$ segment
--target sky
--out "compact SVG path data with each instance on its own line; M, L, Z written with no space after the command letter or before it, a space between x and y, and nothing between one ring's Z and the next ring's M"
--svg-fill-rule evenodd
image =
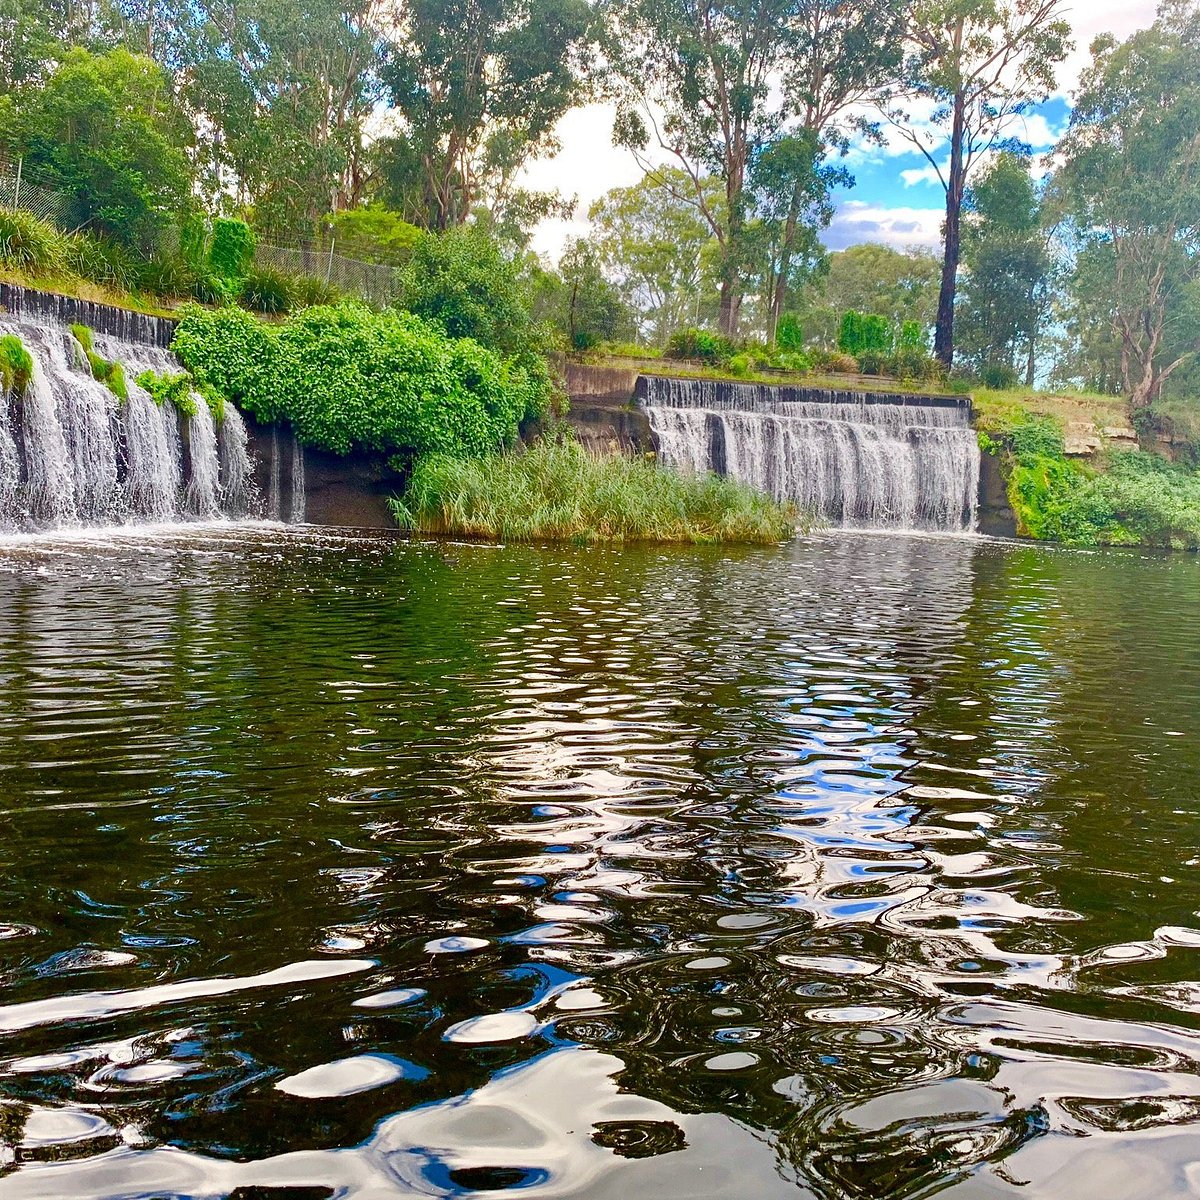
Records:
M855 178L855 187L835 193L836 215L822 238L831 250L872 241L903 247L938 245L945 196L926 159L914 148L893 136L883 148L855 149L845 163ZM579 199L573 221L547 220L536 229L533 248L555 260L568 237L588 234L587 211L591 203L610 188L635 184L642 174L630 153L612 146L613 108L598 104L571 111L561 121L557 132L563 149L553 158L537 161L527 170L523 182L535 189L555 189ZM1053 146L1070 116L1070 94L1089 59L1088 46L1096 35L1107 31L1122 39L1154 21L1155 0L1086 0L1065 10L1074 30L1075 48L1059 72L1059 91L1025 117L1013 132L1027 141L1038 155Z

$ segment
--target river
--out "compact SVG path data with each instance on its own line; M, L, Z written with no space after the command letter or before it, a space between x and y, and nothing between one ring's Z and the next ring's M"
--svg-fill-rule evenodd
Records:
M237 525L5 540L0 554L0 1198L312 1200L495 1195L663 1200L888 1200L935 1195L961 1200L1171 1200L1200 1193L1200 565L1194 557L1064 550L962 538L828 534L770 550L537 548L431 544Z

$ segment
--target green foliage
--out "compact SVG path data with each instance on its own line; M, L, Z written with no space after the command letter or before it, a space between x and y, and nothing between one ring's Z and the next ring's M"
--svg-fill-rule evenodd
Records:
M857 359L852 355L839 351L830 351L815 349L808 353L815 369L838 374L854 374L859 372L859 364Z
M776 331L775 341L779 350L790 353L802 352L804 348L804 332L802 323L799 317L793 313L785 313L780 319Z
M32 357L19 337L13 333L0 337L0 385L5 393L20 395L24 393L31 382L34 366Z
M914 320L904 320L900 324L897 346L898 350L905 351L923 350L925 346L924 331L921 322Z
M93 332L90 327L80 324L73 324L70 328L72 334L83 350L94 379L105 384L121 403L128 401L128 389L123 364L105 359L95 350Z
M734 354L734 346L728 339L705 330L691 328L677 332L672 336L663 352L663 356L670 359L699 361L712 366L721 366L727 364Z
M187 417L195 416L198 408L193 388L192 376L186 372L161 374L147 369L139 374L136 380L137 384L149 393L155 404L160 407L167 403L171 403L179 413Z
M4 118L3 138L14 151L24 156L26 170L69 198L69 222L130 246L153 248L162 232L191 205L192 167L186 150L193 140L192 125L176 103L167 76L153 59L118 48L95 54L77 46L67 51L41 87L24 90Z
M535 315L548 322L563 344L576 351L587 351L603 343L631 335L634 330L632 316L616 287L603 276L597 245L585 239L569 241L556 271L546 271L534 266L529 272L528 283L533 295Z
M181 256L156 256L141 265L138 275L138 283L141 290L163 297L178 299L193 297L196 288L198 276L194 268Z
M292 287L291 280L281 272L267 268L254 268L242 280L238 298L241 304L252 311L268 314L280 314L288 312L293 307Z
M468 226L423 238L417 244L400 283L403 307L421 317L438 322L451 338L470 338L485 347L509 355L529 353L537 348L537 336L530 319L526 297L515 266L503 257L496 243L481 231Z
M0 207L0 266L32 274L46 274L62 269L65 265L65 239L53 226L24 211Z
M123 291L135 291L138 287L143 265L125 246L85 232L75 232L64 239L64 260L67 270L82 279Z
M888 318L879 314L864 314L854 310L843 313L837 346L842 352L859 357L865 352L884 355L891 352L895 338L892 323Z
M796 511L736 482L713 475L689 476L656 467L651 461L623 456L594 457L572 440L545 440L524 451L465 461L440 454L417 464L404 499L393 506L399 522L415 530L512 541L565 540L584 542L705 542L728 541L775 543L793 535L797 521Z
M246 222L234 219L218 218L213 221L207 258L209 268L220 279L233 281L245 278L250 272L253 263L257 240L253 231Z
M325 280L314 276L299 276L287 280L293 308L300 308L337 303L342 297L338 288Z
M514 441L520 422L545 412L552 389L544 364L526 359L505 359L470 340L448 338L439 327L410 313L345 304L308 308L275 325L266 325L239 308L185 310L172 347L196 380L264 422L290 421L301 442L341 454L360 447L415 458L434 452L466 457L486 454Z
M402 265L408 262L417 244L425 235L421 229L402 218L400 214L378 203L373 203L361 208L345 209L327 217L326 222L330 229L337 252L347 257L372 263Z
M1020 378L1015 368L1007 363L988 362L983 365L978 372L981 383L990 390L1012 390L1019 386Z

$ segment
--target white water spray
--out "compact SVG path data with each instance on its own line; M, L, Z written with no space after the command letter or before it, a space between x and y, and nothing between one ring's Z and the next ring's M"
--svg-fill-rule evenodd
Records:
M951 398L837 392L721 382L643 377L638 390L658 443L660 459L668 466L693 472L716 471L798 505L830 523L846 526L959 531L974 528L979 478L979 450L965 403Z

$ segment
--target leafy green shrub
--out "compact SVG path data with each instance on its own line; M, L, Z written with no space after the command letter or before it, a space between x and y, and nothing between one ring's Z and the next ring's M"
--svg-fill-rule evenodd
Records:
M996 363L987 363L979 370L979 377L982 384L989 389L1001 391L1014 389L1019 386L1020 378L1017 370L1008 364Z
M213 221L209 240L208 265L217 277L229 280L241 279L249 273L254 257L257 241L253 231L246 222L236 219L218 218Z
M32 357L19 337L13 333L0 337L0 383L4 392L20 396L26 391L32 379L34 365Z
M802 373L810 371L814 365L810 355L802 351L790 351L777 354L774 364L787 370Z
M732 356L727 367L731 375L740 378L748 377L752 372L755 366L755 361L752 355L744 353Z
M804 346L804 330L800 319L795 313L785 313L780 318L776 331L776 345L780 351L791 353L803 352Z
M775 543L794 534L797 512L745 486L714 475L691 476L663 469L644 459L619 456L593 457L572 439L542 441L522 453L507 453L466 461L438 454L417 464L403 500L392 505L399 523L416 530L515 541L531 540L704 542L725 541Z
M502 255L498 247L482 229L466 225L438 235L426 235L417 242L399 283L404 309L438 323L451 338L470 338L483 346L506 355L527 355L541 350L540 338L531 322L525 291L515 266Z
M243 306L253 311L268 314L281 314L290 311L292 304L292 290L290 278L280 272L269 268L255 268L249 272L242 281L238 299Z
M160 407L169 402L185 417L195 416L198 408L193 390L192 378L188 372L161 374L146 369L136 379L137 384L148 392L156 405Z
M193 306L184 311L172 347L202 388L207 385L263 422L289 421L301 442L343 455L356 447L414 457L436 452L464 456L485 454L514 441L521 421L544 414L553 390L545 364L515 359L505 360L468 339L451 339L437 326L410 313L371 310L361 305L347 303L304 309L277 325L266 325L238 307L208 310Z
M411 257L417 245L426 235L421 229L407 222L396 212L376 203L360 208L343 210L326 218L338 252L348 257L372 263L399 265L406 263Z
M713 366L725 365L733 357L734 347L728 339L701 329L692 328L679 331L672 336L663 352L663 357L678 360L689 360L698 361Z
M94 379L105 384L121 403L128 401L128 389L124 369L121 363L105 359L95 351L93 332L89 326L74 323L70 328L72 334L82 348Z
M890 353L893 347L894 335L892 323L886 317L876 314L864 314L851 309L843 314L839 331L838 346L842 352L859 357L865 352Z
M0 208L0 264L8 268L33 274L48 274L62 269L65 264L65 244L63 236L54 226L22 210Z
M896 343L896 348L898 352L917 350L926 351L926 344L924 331L920 322L915 320L906 320L901 324Z

